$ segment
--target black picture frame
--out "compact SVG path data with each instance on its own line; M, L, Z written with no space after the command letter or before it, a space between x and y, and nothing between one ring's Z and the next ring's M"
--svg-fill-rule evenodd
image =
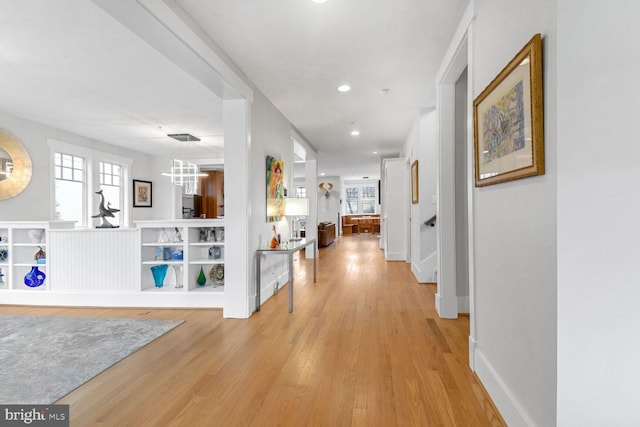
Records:
M132 194L133 202L133 207L152 208L152 181L135 180L134 178L133 183L133 190Z

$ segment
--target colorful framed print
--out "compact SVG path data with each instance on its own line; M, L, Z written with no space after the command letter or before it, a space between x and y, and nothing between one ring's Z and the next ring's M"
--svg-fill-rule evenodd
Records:
M133 180L133 207L152 207L152 182L149 181Z
M543 96L542 71L542 49L541 34L536 34L473 102L474 125L474 149L475 183L477 187L495 184L544 174Z
M267 156L266 161L266 184L267 214L267 222L276 222L283 219L284 211L284 162L271 156Z

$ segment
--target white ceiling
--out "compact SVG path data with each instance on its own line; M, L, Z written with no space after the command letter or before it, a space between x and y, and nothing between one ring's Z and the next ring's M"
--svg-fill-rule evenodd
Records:
M309 0L264 0L258 1L192 0L165 0L169 5L179 4L319 151L319 172L351 179L379 176L380 157L398 152L419 109L435 105L435 73L467 0L329 0L322 5ZM150 153L167 152L177 147L165 134L187 132L204 139L198 148L208 157L221 157L222 131L221 101L217 95L92 2L84 0L3 0L0 4L0 110L102 141ZM336 90L341 83L349 83L353 90L343 94ZM354 127L362 133L356 138L348 134ZM391 89L387 95L379 95L380 89Z

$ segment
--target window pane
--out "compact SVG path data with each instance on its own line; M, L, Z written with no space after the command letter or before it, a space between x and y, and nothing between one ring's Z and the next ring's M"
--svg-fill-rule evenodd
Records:
M55 169L55 177L56 179L60 179L62 176L61 168L60 166L56 166Z
M57 165L61 165L61 154L59 153L54 153L54 164Z
M350 187L346 187L346 214L355 214L359 213L358 208L358 188Z
M59 180L56 180L55 185L55 205L56 219L61 220L77 221L77 225L83 225L83 183L79 182Z
M113 173L114 175L118 175L119 177L120 173L120 169L121 169L119 165L115 165L114 163L113 168Z
M72 158L72 156L66 154L62 154L62 165L69 168L73 167Z
M376 191L376 187L362 187L362 213L370 214L375 213Z
M120 177L118 176L114 176L113 178L113 182L112 184L116 186L120 186Z
M63 168L62 171L62 179L67 180L73 180L73 170L69 168Z
M84 169L84 159L80 157L75 157L74 155L73 160L74 158L74 168L79 169Z
M105 207L109 207L113 209L121 209L120 202L120 188L115 186L107 185L103 185L100 187L103 192ZM111 224L116 225L120 225L121 212L114 212L114 218L108 217L107 219ZM99 201L95 202L98 203Z

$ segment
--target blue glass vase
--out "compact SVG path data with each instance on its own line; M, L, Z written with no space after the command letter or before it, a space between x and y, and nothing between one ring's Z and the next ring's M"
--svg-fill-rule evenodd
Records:
M155 286L159 288L163 286L163 283L168 269L168 265L166 264L159 264L161 265L157 265L150 267L154 279L155 285Z
M36 287L41 286L44 282L46 278L45 273L39 270L37 266L33 266L30 272L25 275L24 280L25 285L29 287Z

